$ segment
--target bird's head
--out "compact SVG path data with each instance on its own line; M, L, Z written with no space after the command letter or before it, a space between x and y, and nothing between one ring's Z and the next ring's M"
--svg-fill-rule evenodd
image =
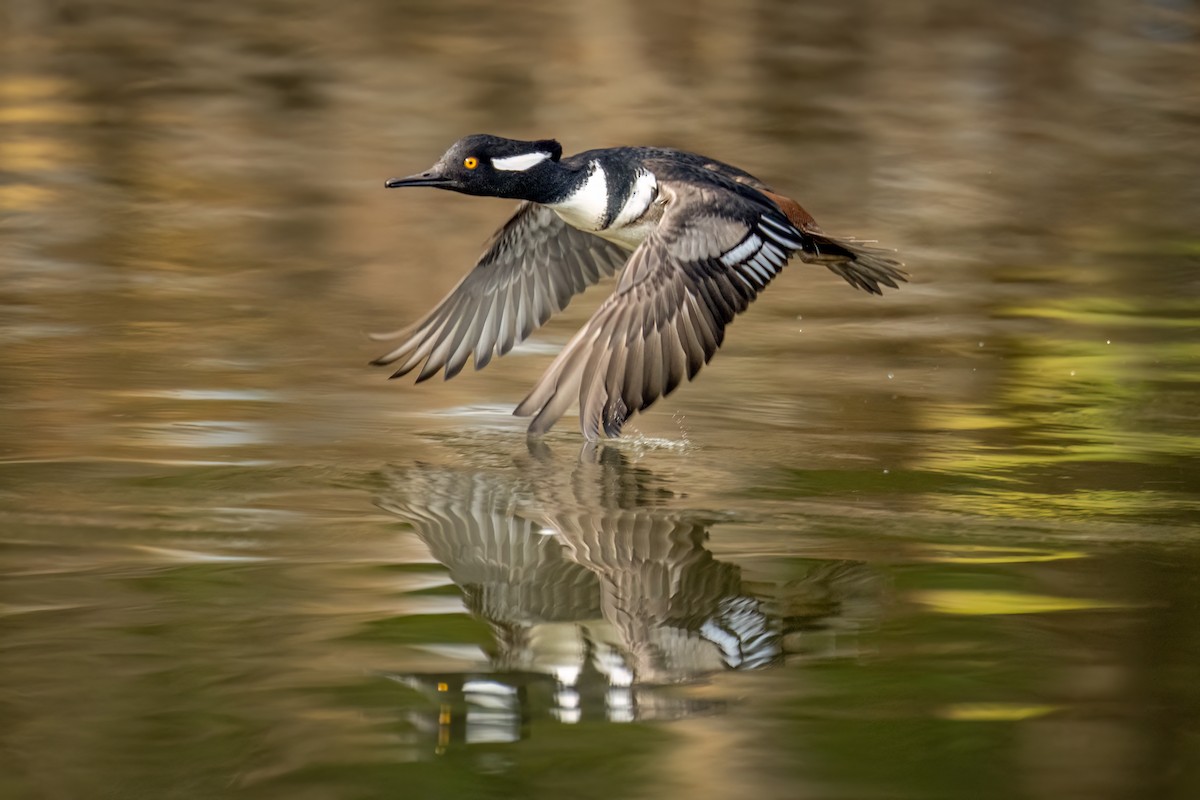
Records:
M386 188L417 187L424 186L445 189L467 194L522 199L538 199L540 185L554 169L562 154L561 145L555 140L521 141L484 134L475 134L463 138L450 147L436 163L424 172L403 178L394 178L385 182Z

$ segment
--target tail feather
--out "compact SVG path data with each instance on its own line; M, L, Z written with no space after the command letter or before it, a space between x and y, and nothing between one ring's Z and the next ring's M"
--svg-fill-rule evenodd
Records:
M902 268L903 263L892 256L892 251L873 246L869 243L850 239L834 238L822 233L808 232L813 252L805 252L801 257L806 261L822 264L853 286L873 294L882 294L881 286L899 289L898 282L908 282L909 275Z

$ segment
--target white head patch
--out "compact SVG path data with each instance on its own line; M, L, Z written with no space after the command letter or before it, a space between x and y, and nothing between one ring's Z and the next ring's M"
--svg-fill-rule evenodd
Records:
M492 159L492 164L495 169L505 171L525 171L550 158L549 153L539 151L514 156Z

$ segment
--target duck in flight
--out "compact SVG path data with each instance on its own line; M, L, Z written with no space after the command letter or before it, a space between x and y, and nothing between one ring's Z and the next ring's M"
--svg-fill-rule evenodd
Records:
M532 417L529 433L544 434L577 400L582 433L590 440L618 436L627 420L696 375L721 346L727 325L748 306L793 256L824 265L855 287L874 294L908 279L891 253L854 240L827 235L798 203L738 168L686 151L650 147L621 147L593 150L565 157L557 140L521 141L480 134L458 140L428 171L385 182L386 188L433 187L467 194L522 200L515 213L494 235L474 268L427 316L405 329L373 338L402 340L398 346L371 363L397 366L393 379L420 367L418 383L444 370L446 380L458 374L472 355L476 370L511 350L585 289L624 266L613 293L568 343L513 413Z

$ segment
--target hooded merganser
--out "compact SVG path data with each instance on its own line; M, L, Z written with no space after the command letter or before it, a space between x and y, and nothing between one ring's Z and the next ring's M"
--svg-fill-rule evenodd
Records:
M674 390L685 376L689 381L719 348L728 326L793 256L823 264L857 288L876 294L907 279L896 258L856 240L828 236L802 206L741 169L691 153L667 148L625 147L592 150L564 158L557 140L521 141L489 135L472 135L459 140L426 172L385 182L387 188L427 186L475 195L524 200L491 240L477 264L436 308L416 324L377 339L404 338L402 345L372 362L379 365L401 362L394 379L424 363L416 381L424 381L444 368L446 380L460 373L472 352L476 370L513 348L576 295L626 264L614 292L561 352L514 413L532 417L529 433L544 434L578 398L581 430L589 440L617 436L628 418Z

